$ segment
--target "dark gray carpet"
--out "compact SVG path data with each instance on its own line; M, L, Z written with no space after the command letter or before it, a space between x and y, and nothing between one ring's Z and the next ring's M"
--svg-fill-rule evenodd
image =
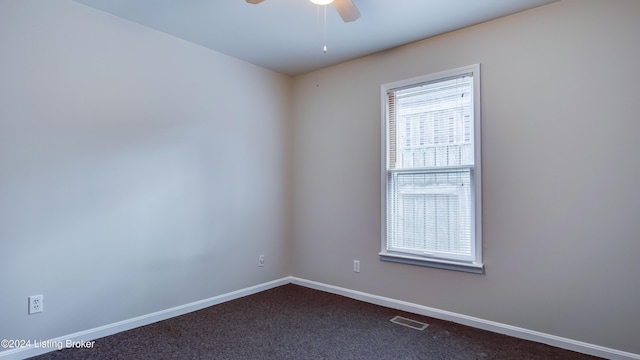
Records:
M32 358L37 360L60 359L368 359L561 359L565 360L598 359L591 356L435 319L403 312L295 285L290 284L177 317L95 340L94 349L64 349ZM390 323L390 318L399 315L427 323L429 327L421 331Z

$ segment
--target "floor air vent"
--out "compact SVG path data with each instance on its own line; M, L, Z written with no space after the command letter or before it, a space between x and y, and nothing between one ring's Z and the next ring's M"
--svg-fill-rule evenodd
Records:
M428 327L428 324L427 324L413 320L404 317L398 316L396 316L389 321L393 322L393 323L412 328L418 330L423 330Z

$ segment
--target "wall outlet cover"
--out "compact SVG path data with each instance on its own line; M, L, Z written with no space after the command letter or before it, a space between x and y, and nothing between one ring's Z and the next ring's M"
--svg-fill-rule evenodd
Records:
M37 313L43 312L43 295L42 294L38 295L28 296L28 313L29 315Z

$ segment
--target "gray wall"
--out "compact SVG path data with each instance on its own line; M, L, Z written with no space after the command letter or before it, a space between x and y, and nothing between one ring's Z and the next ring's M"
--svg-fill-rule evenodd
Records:
M291 137L291 79L67 0L1 0L0 5L0 338L45 340L193 302L290 275L289 204ZM45 313L27 316L27 295L44 294ZM258 254L266 254L266 267L257 267Z
M640 174L640 122L637 111L640 95L638 64L640 57L640 0L567 0L294 78L295 159L294 168L293 274L298 277L445 310L634 353L640 353L640 261L636 260L640 251L640 192L636 184ZM380 212L380 84L472 64L482 64L483 198L483 246L486 275L479 275L383 262L379 261L381 219ZM361 274L352 272L353 259L361 260Z

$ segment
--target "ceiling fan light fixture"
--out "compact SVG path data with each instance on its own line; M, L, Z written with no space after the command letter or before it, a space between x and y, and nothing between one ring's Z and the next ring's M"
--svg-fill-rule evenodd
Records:
M327 5L333 2L333 0L309 0L313 3L317 5Z

